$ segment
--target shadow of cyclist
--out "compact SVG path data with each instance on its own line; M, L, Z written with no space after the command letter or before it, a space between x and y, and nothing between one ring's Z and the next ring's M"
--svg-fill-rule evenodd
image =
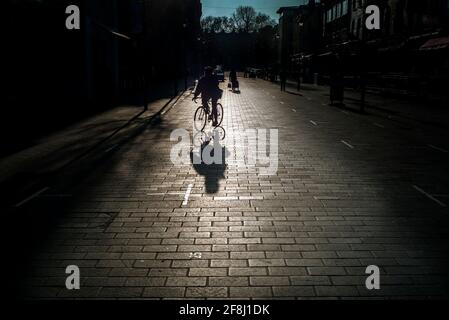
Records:
M224 174L227 166L225 160L229 153L225 147L221 146L219 142L215 142L211 145L209 141L205 141L201 146L197 148L199 150L192 150L190 154L191 161L194 168L197 173L205 177L205 190L207 194L214 194L218 192L220 180L224 179L226 178Z

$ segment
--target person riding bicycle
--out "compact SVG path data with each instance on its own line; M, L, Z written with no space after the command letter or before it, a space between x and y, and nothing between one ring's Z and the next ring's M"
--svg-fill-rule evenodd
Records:
M216 126L218 124L217 113L217 107L218 101L221 97L222 91L219 87L219 82L211 67L206 67L204 75L199 81L196 88L194 93L194 97L192 100L196 102L197 98L201 93L203 108L204 106L209 114L208 103L210 99L212 102L212 116L213 126Z

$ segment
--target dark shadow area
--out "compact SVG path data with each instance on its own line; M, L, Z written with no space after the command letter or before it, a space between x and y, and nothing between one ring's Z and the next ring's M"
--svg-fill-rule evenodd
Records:
M85 232L90 233L104 232L119 213L120 208L113 208L103 211L98 216L98 211L94 209L87 211L79 204L83 202L94 203L92 190L86 190L84 186L91 186L95 188L104 182L105 174L124 160L120 157L112 157L119 152L125 153L150 126L155 135L155 139L161 139L168 132L174 129L171 125L165 124L159 113L150 117L136 119L125 128L115 133L108 145L98 146L96 152L90 153L68 165L62 170L40 177L39 184L34 186L32 190L40 190L44 185L52 188L38 197L18 208L11 206L1 209L6 214L5 225L16 227L6 229L1 236L3 241L11 242L4 250L5 259L11 262L3 267L9 276L6 283L10 297L21 299L32 293L33 289L27 278L40 272L33 266L33 262L40 258L35 255L43 250L54 247L61 234L54 231L61 227L68 234L78 233L75 229L68 230L63 228L66 221L78 221L85 226L84 231L79 230L81 234ZM47 267L54 269L54 281L58 280L64 286L64 267L56 262ZM84 218L78 216L80 212L85 212ZM116 148L109 150L109 145L116 145ZM145 155L135 161L141 163ZM20 232L17 231L16 226L20 226Z
M198 50L197 44L200 28L200 13L199 0L180 5L183 1L159 3L153 6L149 1L99 1L65 0L21 1L7 0L3 11L8 12L4 20L6 28L4 43L4 62L2 70L5 79L2 115L0 123L0 158L15 153L36 144L39 138L65 128L74 123L118 106L127 106L141 108L147 103L158 99L173 97L196 79L199 71ZM69 4L80 7L80 29L66 29L66 8ZM151 18L144 15L151 12Z
M196 172L200 175L205 177L205 189L206 193L211 194L217 193L219 189L220 181L221 180L226 178L224 174L226 167L226 157L228 153L227 149L219 144L215 144L215 149L209 142L204 142L201 146L199 151L201 155L191 150L190 156L192 164ZM206 164L203 159L205 152L210 152L210 156L213 158L217 149L221 152L221 156L218 163Z
M294 92L290 91L286 90L288 91L285 91L286 93L297 96L304 96L302 94L298 92Z
M133 117L127 121L120 121L116 123L101 123L97 125L87 126L91 134L74 140L49 154L45 154L45 158L39 158L35 161L39 161L34 168L19 172L6 179L0 183L0 190L7 200L3 201L2 206L4 206L16 203L28 195L38 191L49 183L64 170L90 154L102 149L107 145L112 145L114 140L122 144L127 142L122 140L124 135L129 134L130 130L135 130L134 136L141 133L150 124L155 125L161 123L161 113L165 111L174 102L181 96L174 100L170 100L159 110L151 116L144 118L141 117L144 112L143 109ZM98 136L103 137L93 144L89 143L89 139Z

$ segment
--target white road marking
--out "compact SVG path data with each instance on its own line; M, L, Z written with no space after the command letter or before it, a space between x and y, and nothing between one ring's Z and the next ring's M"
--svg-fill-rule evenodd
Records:
M449 153L449 151L439 147L437 147L433 145L429 145L427 146L433 149L437 150L444 153Z
M437 199L420 188L418 186L414 185L413 184L413 188L424 195L428 198L440 205L442 207L447 207L446 204L445 204Z
M39 196L43 193L50 189L49 187L46 187L44 188L30 196L22 201L15 205L16 208L20 207L33 199Z
M296 113L297 112L296 109L292 109L292 111Z
M118 144L116 144L106 150L105 153L108 153L118 147Z
M341 112L347 115L349 115L349 113L347 111L341 110Z
M238 199L241 200L264 200L263 196L239 196Z
M284 105L283 104L285 103L281 101L280 104Z
M184 205L184 206L188 204L188 202L192 188L193 188L193 184L189 184L184 197L184 201L183 201L182 205Z
M168 192L164 193L147 193L148 196L159 196L176 195L185 195L185 193L183 192Z
M354 149L354 146L353 146L347 142L343 140L341 140L341 142L351 149Z
M222 197L218 196L213 198L215 202L216 201L226 201L235 200L239 200L239 198L235 196L226 196Z
M319 125L314 121L310 120L311 121L309 122L315 126Z
M386 127L378 123L373 123L374 125L380 128L384 128L383 129Z
M314 199L317 200L340 200L340 198L339 197L327 196L314 196Z

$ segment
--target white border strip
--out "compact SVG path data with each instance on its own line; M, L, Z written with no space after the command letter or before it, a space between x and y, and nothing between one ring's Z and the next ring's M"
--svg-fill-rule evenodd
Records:
M188 204L188 201L191 193L192 187L193 189L193 184L189 184L185 194L183 203L181 204L184 206Z
M449 151L442 148L437 147L433 145L428 144L430 145L427 146L433 149L437 150L444 153L449 153Z
M428 198L440 205L442 207L447 207L446 204L445 204L437 199L420 188L418 186L414 185L413 184L413 188L419 192L424 195Z
M353 146L347 142L343 140L341 140L341 144L342 143L351 149L354 149L354 146Z
M49 187L46 187L38 191L32 195L20 202L15 205L16 208L20 207L30 201L39 196L43 193L50 189Z

